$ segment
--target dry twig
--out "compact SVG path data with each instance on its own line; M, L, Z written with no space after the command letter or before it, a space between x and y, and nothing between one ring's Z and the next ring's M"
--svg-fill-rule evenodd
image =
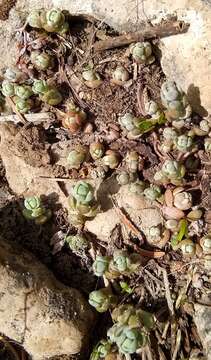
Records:
M190 25L181 21L168 21L151 27L148 23L145 28L140 31L135 32L122 35L116 37L112 37L108 39L96 42L94 46L94 50L98 51L102 51L108 49L124 46L130 44L134 42L148 40L146 39L151 39L160 38L187 32Z

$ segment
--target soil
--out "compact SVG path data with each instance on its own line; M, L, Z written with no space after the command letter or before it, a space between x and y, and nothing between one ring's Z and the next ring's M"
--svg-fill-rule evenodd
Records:
M53 169L54 177L79 178L89 178L92 170L95 166L94 161L90 160L78 170L70 170L62 166L58 166L53 146L61 142L73 145L88 145L94 141L102 141L106 148L118 151L121 158L119 169L125 168L124 158L128 150L136 150L140 156L139 177L151 183L155 172L163 160L155 149L155 139L153 134L147 134L136 140L128 140L117 121L119 116L130 110L136 116L141 116L140 99L144 88L150 99L160 102L160 86L164 79L159 60L148 66L135 64L126 54L126 48L109 50L94 54L92 50L92 44L99 37L115 34L111 28L93 21L74 19L74 31L65 38L55 35L42 37L31 29L24 30L18 48L19 54L18 67L31 76L57 81L66 102L73 99L87 113L90 130L83 129L79 134L72 135L65 129L61 127L61 120L56 109L39 103L36 112L50 110L58 117L49 124L31 124L14 126L15 141L8 141L8 146L15 155L23 159L25 163L37 168L46 167ZM0 168L0 233L5 239L21 246L36 255L38 259L49 267L60 281L69 286L79 289L87 298L91 291L100 286L92 272L92 257L88 251L82 255L74 254L65 244L57 253L53 253L52 239L60 230L64 234L76 234L78 230L69 223L67 211L54 203L54 199L43 195L43 203L53 211L53 216L43 227L25 219L22 214L23 206L23 196L13 193L7 182L2 162ZM140 272L127 280L129 286L135 290L130 294L122 295L121 302L132 303L154 313L156 318L161 322L169 320L169 300L166 295L166 284L163 280L162 268L170 274L168 278L171 295L176 298L180 292L186 288L190 268L180 252L173 251L169 243L165 247L165 258L145 260ZM199 154L197 158L200 170L193 169L186 178L190 188L195 188L196 205L201 202L205 216L203 224L206 230L211 228L211 217L209 210L211 201L210 182L207 165L210 161L202 150L202 142L198 138ZM192 348L203 349L191 316L185 307L181 306L176 312L177 325L183 332L182 353L184 357L189 357ZM126 242L122 224L114 229L108 240L108 245L100 241L90 232L85 233L95 251L104 254L112 254L113 250L122 247L132 251L134 245L141 248L137 238L133 238L131 242ZM46 73L39 73L30 65L29 56L36 36L40 36L35 46L55 52L57 59L55 69ZM209 278L206 282L206 270L199 264L198 272L202 280L201 288L190 285L185 293L190 303L203 298L203 291L210 289ZM84 65L93 65L103 80L102 85L95 89L88 88L82 81L81 75ZM160 348L155 344L160 340L167 360L171 358L171 345L169 339L161 340L162 328L158 328L152 334L151 343L157 359ZM131 79L123 87L110 83L111 73L120 62L128 71ZM93 337L93 344L104 335L111 321L108 314L101 316ZM0 19L7 16L9 9L6 4ZM65 101L56 108L65 112ZM53 360L65 360L71 357L53 357ZM23 34L27 35L28 45L23 44ZM3 352L3 359L14 360ZM200 117L196 114L193 121L199 123ZM178 152L172 152L171 156L177 158ZM137 355L133 355L132 360L141 359ZM108 171L107 178L112 175L112 171ZM160 129L156 128L157 135L161 133ZM104 198L105 210L108 203ZM2 353L0 347L0 360ZM189 158L196 156L191 154Z

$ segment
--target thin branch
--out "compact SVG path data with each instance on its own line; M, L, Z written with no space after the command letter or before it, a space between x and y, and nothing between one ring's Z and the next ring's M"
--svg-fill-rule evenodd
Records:
M139 41L143 41L149 39L161 38L173 35L180 34L187 32L188 28L189 28L189 24L181 21L167 21L154 26L149 26L149 24L146 25L145 28L139 31L122 35L116 37L112 37L108 39L96 42L94 46L94 51L101 51L114 48L123 46Z

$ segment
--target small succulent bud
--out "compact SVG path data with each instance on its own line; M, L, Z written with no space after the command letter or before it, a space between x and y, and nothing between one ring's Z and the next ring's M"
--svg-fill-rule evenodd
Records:
M42 22L42 26L46 31L51 32L56 32L60 30L65 21L65 17L61 10L56 9L52 9L46 12L42 12L41 16Z
M172 231L176 231L178 228L179 223L178 222L177 220L171 219L172 220L167 220L165 224L165 227L170 230Z
M35 223L40 225L45 223L51 216L51 214L52 214L50 209L45 209L43 206L40 198L36 196L31 197L27 198L24 201L24 205L25 209L22 211L23 215L26 219L35 220Z
M159 227L157 226L152 226L154 227L150 227L147 232L147 236L151 239L149 240L156 240L160 238L161 236L161 231Z
M155 101L151 100L152 101L149 101L144 104L146 113L149 115L153 118L158 118L161 114L161 112L158 105Z
M33 86L32 87L32 91L36 94L41 95L48 91L49 88L45 80L34 80Z
M112 343L113 342L117 344L120 353L125 354L131 354L135 353L138 349L139 348L145 345L146 345L147 339L145 335L138 329L131 329L127 326L125 325L121 325L117 323L118 324L115 324L108 330L107 335L110 339Z
M57 89L54 87L49 87L47 91L41 96L41 100L46 103L52 106L55 106L59 104L62 100L62 96L58 89Z
M57 31L60 35L62 35L66 34L69 30L69 24L66 20L59 28Z
M31 100L32 99L28 99L24 100L17 97L15 100L15 104L17 109L20 113L26 113L30 111L32 107L33 103Z
M179 136L174 140L174 141L176 148L180 151L185 152L189 150L192 146L193 145L193 141L192 138L184 134Z
M109 262L110 261L109 257L103 256L96 256L96 259L93 264L93 271L95 275L99 277L104 275L107 270L108 270Z
M130 184L129 189L130 192L138 195L142 195L146 186L144 182L140 180L134 183Z
M38 70L44 71L48 69L53 67L54 64L54 60L52 56L45 52L33 51L30 58L32 63L36 68Z
M6 80L5 79L2 83L2 94L5 96L14 96L15 92L15 88L14 84Z
M113 257L113 258L109 264L109 272L115 277L119 275L119 274L123 274L127 275L133 272L135 272L140 265L140 258L137 254L133 254L129 255L126 251L118 250L114 252Z
M176 139L177 138L177 134L176 130L170 127L165 127L163 131L163 136L166 140L170 140L172 141Z
M186 96L183 92L179 90L174 81L167 81L162 84L161 89L161 99L163 104L167 109L169 113L171 118L177 120L187 119L191 114L191 108L189 104Z
M198 209L197 209L190 211L187 215L187 219L190 221L195 221L201 219L203 213L202 210Z
M79 146L69 152L69 154L67 158L68 166L69 164L70 168L74 168L78 169L86 159L87 153L87 148L82 146Z
M30 26L34 28L38 28L40 29L42 28L42 24L40 14L41 14L40 10L32 10L28 16L27 21Z
M192 195L189 193L184 191L182 192L178 192L180 193L175 194L174 199L174 206L179 209L184 210L188 210L192 205Z
M211 150L211 138L205 138L204 143L204 147L206 152L210 152Z
M120 85L124 84L124 82L126 82L129 78L129 74L127 70L122 66L117 66L112 75L112 80L115 84Z
M130 172L135 173L137 172L139 164L139 154L135 151L131 151L127 153L126 160L127 167Z
M155 57L152 54L152 48L150 43L148 42L137 42L136 44L132 44L131 48L130 46L130 51L134 60L138 63L146 64L150 64L154 62L155 61Z
M66 128L73 134L77 132L81 129L84 124L86 117L86 113L82 110L81 110L73 104L69 105L69 110L65 115L62 121L62 125Z
M94 190L92 186L88 183L84 181L78 181L74 187L72 192L73 196L79 203L84 204L89 204L94 198Z
M29 98L33 93L31 87L26 85L19 85L15 87L15 94L21 99L25 100Z
M209 235L206 236L201 239L200 240L200 244L202 248L204 253L209 254L211 254L211 236Z
M31 211L35 211L34 210L39 208L41 205L41 199L37 196L32 196L34 197L29 197L24 200L24 204L25 208Z
M90 357L90 360L95 360L106 359L104 358L108 356L111 351L112 346L111 342L108 341L103 339L97 344L92 353Z
M159 186L152 184L151 183L150 187L149 187L144 190L144 194L148 200L154 201L161 196L161 190Z
M134 117L131 113L127 113L123 116L119 117L118 122L119 120L120 125L126 129L127 131L131 131L135 129L134 120L138 118Z
M85 83L88 87L93 88L95 88L101 85L102 81L100 76L94 69L88 68L82 72L82 76L85 81Z
M184 176L185 170L183 166L179 164L179 162L172 160L166 160L163 165L161 170L163 174L171 179L180 179Z
M159 182L163 183L163 184L168 182L168 177L160 170L161 171L157 171L154 176L154 180L157 182Z
M91 157L95 160L97 160L101 158L103 156L104 152L104 147L102 143L97 142L95 143L90 144L90 148L89 149Z
M111 316L112 316L112 320L117 323L122 325L126 325L130 327L131 328L137 328L141 326L143 327L143 326L148 330L152 329L154 325L154 318L152 314L148 312L141 309L136 309L133 305L127 304L122 304L124 305L120 305L113 310Z
M201 130L207 133L210 131L210 125L208 121L206 120L201 120L199 125Z
M108 288L104 288L99 290L94 291L89 294L89 304L95 308L99 313L105 312L110 308L114 306L115 306L117 298L116 300L116 298Z
M183 255L187 256L191 256L195 255L196 249L196 245L191 241L193 240L186 239L188 240L184 240L180 242L180 246L179 246L182 251Z
M88 243L87 239L83 236L75 235L76 236L72 236L68 235L70 236L66 236L65 240L69 246L70 249L75 253L83 253L88 247Z
M103 160L104 165L108 166L110 169L114 169L117 168L118 165L120 160L119 158L119 154L116 152L112 150L108 150L105 155L102 160Z
M126 185L130 183L135 181L137 177L135 173L131 173L126 171L122 171L118 173L116 177L117 181L119 185Z

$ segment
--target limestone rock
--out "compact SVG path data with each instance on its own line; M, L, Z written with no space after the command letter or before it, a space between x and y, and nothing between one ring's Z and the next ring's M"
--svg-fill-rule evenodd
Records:
M196 304L194 305L195 311L195 315L194 319L197 329L200 338L202 342L204 348L207 354L207 359L210 360L211 358L211 310L210 306L200 305L201 304Z
M0 238L0 291L1 295L0 300L1 315L0 320L0 332L23 345L27 352L31 355L34 360L45 360L50 357L64 354L69 355L73 355L83 351L84 347L88 341L89 333L94 322L94 316L92 311L88 304L78 290L66 287L56 280L50 271L30 254L20 249L15 249Z

